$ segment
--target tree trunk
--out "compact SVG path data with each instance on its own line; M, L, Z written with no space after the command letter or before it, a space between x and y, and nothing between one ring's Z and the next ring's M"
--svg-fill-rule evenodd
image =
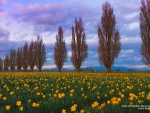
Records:
M61 72L61 68L58 68L58 72Z
M80 68L76 68L78 69L75 71L80 72Z
M111 71L111 67L108 67L107 70L108 73L112 72Z
M41 72L41 68L39 68L39 72Z

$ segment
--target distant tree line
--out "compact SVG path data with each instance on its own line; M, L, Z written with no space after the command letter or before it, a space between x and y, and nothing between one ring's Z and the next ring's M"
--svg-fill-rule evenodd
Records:
M43 42L42 37L41 38L38 34L37 39L38 40L33 41L32 39L28 48L28 44L26 41L23 47L18 47L18 50L12 49L10 50L10 54L8 55L7 53L6 55L3 61L1 57L0 60L0 69L1 71L3 67L6 72L10 67L11 72L12 70L13 72L16 66L17 68L17 70L20 71L22 67L23 68L25 72L29 66L32 72L34 68L36 65L39 71L41 71L41 69L44 64L46 60L45 44L44 46Z
M100 65L106 66L105 67L107 72L111 72L111 67L113 66L115 58L117 58L121 50L121 44L120 40L121 38L119 32L115 27L116 26L116 22L115 15L113 9L108 2L107 2L102 5L102 10L101 23L98 27L97 31L98 35L98 56ZM37 40L33 41L32 39L30 43L31 44L25 43L23 47L18 47L18 51L11 49L10 51L10 55L6 55L4 59L0 58L0 69L1 71L3 67L5 71L7 71L9 67L10 68L12 72L16 66L19 72L22 68L26 71L28 67L32 72L35 66L41 71L42 67L46 61L46 57L45 46L41 37L37 35ZM82 18L78 18L80 19L75 19L75 25L71 27L72 33L71 50L72 56L71 54L71 59L72 63L75 68L75 70L79 72L82 64L85 59L87 58L88 54L88 46L86 43L86 35L84 31L83 23ZM140 33L142 41L141 51L143 64L144 63L150 67L150 9L150 0L141 0L140 15L139 19L140 21ZM59 26L58 29L58 34L56 34L56 40L54 48L54 61L57 67L59 72L60 72L62 67L63 67L64 63L67 59L67 51L65 41L63 37L63 30L61 26Z

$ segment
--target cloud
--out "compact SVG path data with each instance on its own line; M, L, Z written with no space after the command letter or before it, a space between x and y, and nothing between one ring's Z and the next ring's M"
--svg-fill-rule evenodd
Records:
M54 64L53 52L54 50L55 37L57 33L58 26L62 26L64 33L64 38L66 43L68 54L67 62L65 62L64 67L69 68L73 67L70 59L71 55L71 49L70 44L72 39L71 34L71 26L74 25L74 19L77 18L82 17L87 40L86 40L89 48L88 50L89 54L87 59L83 62L82 67L100 66L98 59L98 52L97 54L98 43L97 28L100 24L102 13L102 3L106 2L97 0L94 2L83 0L79 2L74 0L69 0L65 3L51 4L42 4L38 3L28 5L19 3L13 3L10 13L0 12L0 16L5 17L8 13L10 17L9 22L8 30L0 29L0 40L4 45L10 44L6 47L0 45L0 49L3 53L2 54L8 53L12 47L15 49L19 46L20 48L26 40L29 42L32 38L35 39L38 34L41 35L45 44L47 61L45 65L44 64L45 68L52 68L56 67ZM143 63L141 61L141 56L140 52L141 42L140 36L139 21L140 1L134 0L128 0L125 2L118 0L108 0L114 9L114 13L116 16L116 28L119 30L121 38L121 51L119 55L115 60L114 66L137 67L142 68ZM6 5L7 2L1 3L0 4ZM12 29L9 28L13 25Z
M23 41L19 42L20 41L16 42L18 41L10 41L9 39L10 35L10 31L4 29L0 27L0 57L3 58L4 58L7 53L8 55L11 49L16 49L16 51L18 47L23 47L21 46L25 43Z
M13 4L13 8L17 10L17 11L12 13L12 15L13 17L19 19L17 20L22 21L30 25L33 25L34 26L34 30L38 31L36 32L44 31L53 30L54 28L55 27L59 25L56 25L60 22L65 21L63 20L67 17L66 16L64 12L64 5L62 4L51 4L53 5L46 4L42 6L41 6L38 4L30 5L27 7L23 7L22 5L18 4Z
M89 6L85 3L72 4L74 3L70 2L70 3L64 4L49 4L41 5L37 4L29 5L28 7L24 7L23 5L15 3L12 6L14 10L10 15L14 18L18 20L20 22L24 22L28 24L28 25L32 25L34 28L34 32L41 32L52 31L56 31L58 27L58 26L62 25L64 29L71 29L71 26L74 25L74 19L77 18L82 17L84 21L83 21L87 27L91 27L92 23L93 25L97 24L96 21L97 18L99 20L97 15L100 15L98 8L99 7L93 8ZM88 22L89 24L86 23ZM92 28L91 31L93 30ZM97 28L97 25L96 26Z
M47 69L54 68L56 68L56 65L47 65L49 66L45 65L41 68Z
M7 0L0 0L0 4L1 8L0 6L0 12L2 12L3 11L5 6L7 2Z
M9 31L5 30L1 28L0 29L0 42L2 42L8 40L10 32L9 34Z
M2 17L6 17L7 15L7 13L5 12L0 12L0 16Z
M8 54L10 54L10 50L13 49L15 49L17 51L18 46L19 47L22 47L24 44L24 42L19 42L6 40L2 42L0 40L0 56L3 60L6 54L10 55Z
M27 5L29 6L25 7L23 5L15 3L12 7L16 10L12 12L11 11L11 16L16 19L20 22L23 22L29 25L33 26L34 33L35 35L39 34L43 32L56 32L59 25L60 26L61 25L68 36L71 35L71 26L74 25L74 19L77 18L82 17L85 31L88 37L86 37L91 39L91 36L88 35L93 35L97 34L97 28L99 24L100 26L100 20L102 12L102 5L99 1L97 5L93 6L84 1L80 2L76 2L74 0L70 1L66 2L68 3L52 4L47 4L43 5L37 4ZM134 1L133 3L129 5L128 3L123 3L120 5L121 2L118 0L116 2L110 1L110 2L114 8L114 13L116 16L116 28L119 29L121 37L124 38L133 38L139 36L139 28L138 24L139 6L141 5L135 5Z
M5 49L4 44L6 44L8 42L10 33L9 31L5 30L0 27L0 50L4 51L2 50Z
M0 3L1 5L5 5L7 2L7 0L0 0Z
M0 16L2 17L6 17L7 13L5 12L4 11L7 1L8 0L0 0Z

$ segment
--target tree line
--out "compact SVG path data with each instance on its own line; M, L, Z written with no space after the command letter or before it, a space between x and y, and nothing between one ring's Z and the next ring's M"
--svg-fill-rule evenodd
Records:
M102 14L100 24L98 27L97 31L98 37L98 53L99 63L105 67L107 72L111 72L111 67L112 67L114 63L114 59L117 58L121 50L121 44L120 40L121 38L119 32L115 27L116 25L116 21L114 11L110 4L107 2L102 5ZM10 55L6 55L4 60L3 61L1 57L0 59L0 69L1 71L3 67L7 72L9 66L12 71L15 69L15 65L19 71L22 68L26 71L28 67L33 71L35 65L41 72L41 69L44 64L46 60L46 56L45 47L43 43L41 36L37 36L37 40L35 41L31 40L29 47L28 46L28 42L24 44L23 48L18 48L17 53L16 50L10 50ZM71 60L73 65L76 69L76 71L80 72L80 68L84 60L87 58L88 54L88 46L86 43L86 35L84 31L83 23L82 18L78 18L80 19L75 19L75 25L71 27L72 32L71 51ZM141 51L143 63L150 67L150 10L149 12L150 6L150 0L141 0L140 15L139 19L140 21L140 33L142 41ZM63 38L63 30L61 26L59 26L58 29L58 34L56 34L56 40L54 48L54 61L57 67L59 72L60 72L62 67L63 67L64 63L67 59L67 51L65 41Z
M7 53L4 59L3 61L1 57L0 60L0 69L1 71L3 67L6 72L10 67L11 72L12 70L13 72L16 66L18 71L20 71L22 67L26 72L27 68L30 68L32 72L34 68L36 65L39 71L41 71L41 69L44 64L46 60L45 44L44 46L43 42L42 37L41 38L38 34L37 39L38 40L33 41L32 39L29 45L28 44L26 41L23 47L18 47L18 50L12 49L10 50L10 54L8 55Z

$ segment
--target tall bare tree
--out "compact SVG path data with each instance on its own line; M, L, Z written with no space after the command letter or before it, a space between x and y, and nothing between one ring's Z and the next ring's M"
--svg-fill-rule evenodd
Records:
M87 53L88 47L86 43L86 36L84 30L82 18L79 18L79 20L75 19L75 27L72 26L72 38L71 45L72 53L71 60L74 66L79 73L80 70L80 66L81 68L82 63L88 55L88 51Z
M12 49L10 51L10 57L9 62L11 71L14 71L16 64L16 51Z
M98 51L99 63L102 65L104 65L107 71L107 72L111 72L111 67L114 63L114 59L119 55L121 48L120 38L119 31L115 29L116 22L114 12L113 14L113 9L108 2L107 2L103 4L102 9L101 26L98 27L98 34L99 40L98 45L99 43Z
M65 43L65 40L63 40L63 31L61 25L58 29L58 35L56 35L56 40L54 50L54 61L57 67L59 72L61 72L61 69L63 65L67 58L67 51Z
M139 16L140 24L140 32L142 43L141 49L142 59L143 63L149 67L150 67L150 0L141 0L142 7L141 5L140 10L140 18Z
M22 66L25 71L27 70L28 66L28 44L29 43L25 42L22 53Z
M22 66L22 62L21 64L22 60L21 62L22 58L22 48L17 47L19 48L18 49L16 59L16 64L18 71L20 71Z
M34 67L36 64L36 42L32 40L31 40L29 49L28 50L28 65L31 70L32 72L34 68Z
M7 71L9 67L9 56L6 54L4 61L4 70Z
M42 38L41 36L41 39L39 35L37 36L36 45L36 65L39 70L40 73L41 71L41 69L44 64L46 60L45 44L44 46Z
M0 72L3 68L3 61L1 57L0 58Z

